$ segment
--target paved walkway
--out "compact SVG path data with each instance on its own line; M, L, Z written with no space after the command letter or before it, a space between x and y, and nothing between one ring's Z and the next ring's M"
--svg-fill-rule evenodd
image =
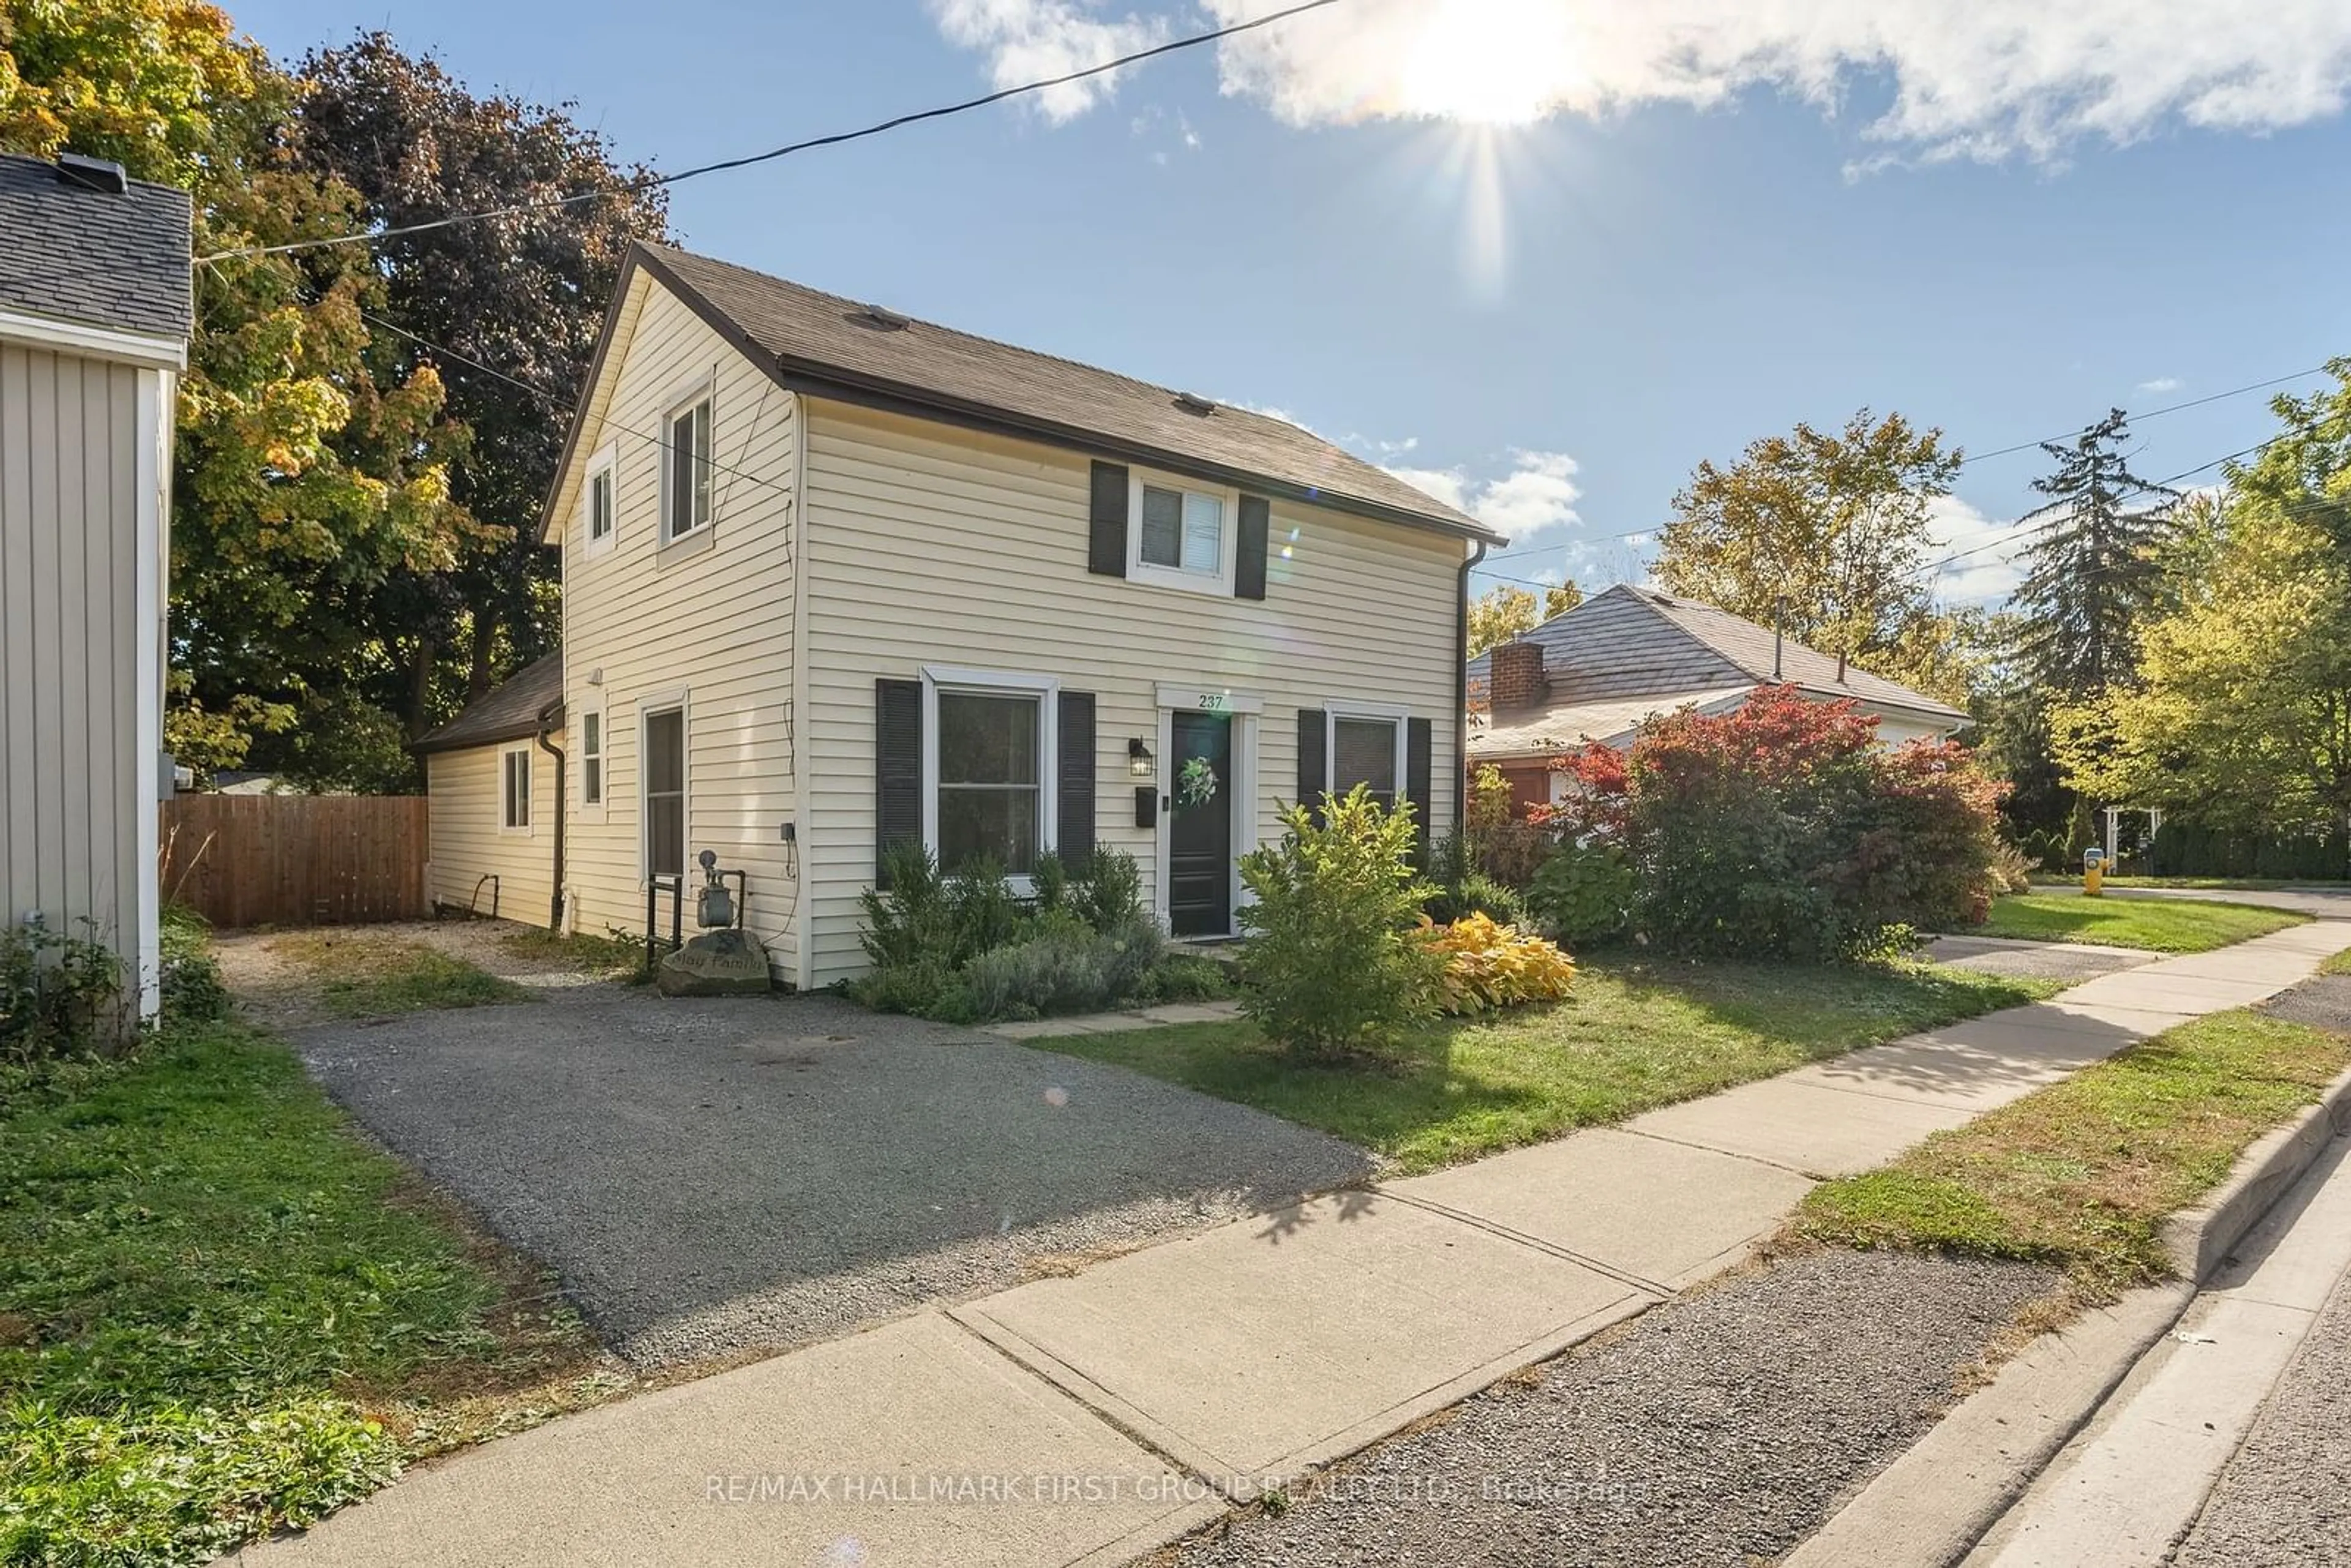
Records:
M559 1421L423 1470L298 1539L247 1552L264 1564L759 1563L1119 1563L1215 1516L1224 1504L1373 1441L1714 1273L1776 1228L1815 1178L1874 1166L1918 1140L2181 1021L2274 995L2351 943L2351 924L2327 922L2277 933L2216 953L2153 962L2090 981L2052 1000L1948 1027L1635 1119L1422 1177L1340 1193L787 1356Z

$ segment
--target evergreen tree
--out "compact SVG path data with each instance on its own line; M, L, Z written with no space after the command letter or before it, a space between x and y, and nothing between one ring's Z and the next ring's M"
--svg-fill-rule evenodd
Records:
M2161 544L2168 517L2180 492L2143 480L2131 472L2123 447L2127 439L2126 413L2118 407L2068 444L2043 444L2058 469L2032 485L2050 500L2021 520L2037 533L2024 553L2028 571L2015 599L2026 614L2020 651L2036 686L2077 700L2129 679L2137 667L2138 625L2162 590Z

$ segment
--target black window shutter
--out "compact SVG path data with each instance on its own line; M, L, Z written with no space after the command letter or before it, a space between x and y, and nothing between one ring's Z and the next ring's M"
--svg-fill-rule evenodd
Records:
M875 682L876 724L876 887L887 887L887 852L897 844L922 841L924 771L923 736L923 685L919 680L881 679Z
M1267 558L1270 515L1269 501L1259 497L1243 496L1239 502L1238 549L1234 592L1236 598L1260 601L1266 597Z
M1090 857L1095 845L1097 753L1094 694L1064 690L1060 694L1058 715L1058 749L1057 852L1064 863L1075 870Z
M1415 806L1416 826L1419 842L1425 849L1432 837L1431 803L1433 726L1427 717L1410 717L1406 721L1405 794Z
M1321 819L1321 802L1329 787L1327 759L1327 714L1322 709L1300 709L1297 716L1297 802L1306 807L1318 822Z
M1090 573L1123 577L1127 574L1128 530L1129 476L1126 466L1096 461L1092 465L1089 569Z

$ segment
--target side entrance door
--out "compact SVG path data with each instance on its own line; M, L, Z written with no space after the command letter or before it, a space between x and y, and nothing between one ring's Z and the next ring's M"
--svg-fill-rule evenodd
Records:
M1167 908L1170 931L1176 936L1225 936L1232 931L1232 721L1227 714L1179 710L1172 715L1167 821L1169 834Z

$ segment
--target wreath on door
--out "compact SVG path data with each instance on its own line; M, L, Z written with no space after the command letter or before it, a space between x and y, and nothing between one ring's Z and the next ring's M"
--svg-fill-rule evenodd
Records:
M1212 802L1217 795L1218 782L1214 764L1208 758L1196 756L1186 760L1179 772L1178 793L1180 803L1187 807L1202 806Z

